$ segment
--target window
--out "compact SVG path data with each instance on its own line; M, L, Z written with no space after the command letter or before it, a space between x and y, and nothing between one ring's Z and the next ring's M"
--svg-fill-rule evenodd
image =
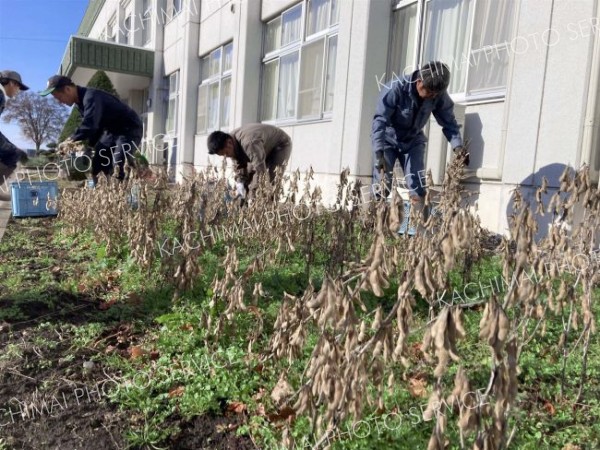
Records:
M123 24L123 28L122 32L123 36L123 43L126 44L130 44L132 26L132 19L131 15L129 15L124 19Z
M339 0L304 0L267 23L265 27L262 83L261 121L319 120L332 112L333 102L339 16Z
M116 22L116 17L114 14L108 22L105 31L105 40L109 42L115 42L116 40L116 32L115 28Z
M167 6L167 15L169 19L170 20L177 16L182 10L182 8L183 0L166 0L168 1Z
M449 65L452 74L451 81L448 91L458 100L462 99L503 96L505 91L508 66L508 44L514 32L516 4L513 0L402 0L397 2L393 15L393 24L387 75L387 80L391 81L395 77L410 73L420 65L432 60L440 60Z
M197 134L204 134L215 130L228 129L230 125L231 95L231 84L233 45L234 44L230 43L216 49L206 56L201 59L201 82L198 91Z
M152 27L152 5L151 0L143 0L142 9L142 26L141 24L142 32L142 44L145 45L149 43L151 39Z
M178 111L178 102L179 80L179 73L178 71L168 76L169 95L168 98L168 108L166 124L166 131L168 135L172 136L176 135L178 126L178 119L177 115Z

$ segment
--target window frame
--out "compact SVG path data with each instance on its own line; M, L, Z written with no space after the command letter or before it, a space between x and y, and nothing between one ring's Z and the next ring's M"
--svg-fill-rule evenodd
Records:
M232 99L232 90L233 86L232 82L233 70L233 41L230 41L209 52L200 58L200 81L197 92L196 110L196 135L207 135L216 130L227 131L232 130L232 119L231 115ZM225 126L222 124L223 83L229 79L230 86L229 97L229 123ZM209 126L210 118L210 88L215 85L218 85L217 92L218 92L216 118L216 126ZM205 112L205 128L199 129L199 104L202 88L205 88L206 109ZM217 72L211 75L210 68L212 63L211 56L218 52L220 53ZM226 50L229 46L231 53L231 64L229 68L224 69ZM207 68L205 77L205 66Z
M332 119L333 108L329 111L325 111L329 52L329 41L335 36L339 36L340 21L338 12L337 21L332 24L333 0L328 0L327 27L312 34L308 34L308 19L310 0L302 0L284 10L263 23L263 30L261 68L261 88L258 115L261 123L281 125L298 124ZM320 102L318 114L312 114L301 117L300 105L300 90L303 58L302 57L304 48L314 44L319 40L323 40L322 45L324 46L320 88ZM295 109L293 117L278 118L280 86L281 78L281 59L297 51L298 57L295 88ZM277 64L275 94L275 109L271 117L265 119L264 114L266 109L271 110L271 105L265 106L265 76L266 66L273 63ZM300 25L300 38L296 41L283 45L284 16L297 8L301 8ZM280 21L279 34L279 47L267 53L266 51L267 39L269 25L278 20Z
M168 86L167 89L168 96L167 105L167 115L165 123L165 132L169 139L176 138L179 131L179 100L180 78L180 71L176 70L170 74L166 77ZM173 99L175 103L175 105L173 109L174 113L173 122L173 128L169 130L167 126L170 120L169 113L169 107ZM171 90L171 81L174 76L175 78L175 84L176 86L174 91Z
M105 34L105 40L106 42L110 42L117 43L117 30L115 30L115 28L117 24L117 20L116 13L113 13L109 20L107 21L104 34ZM109 29L110 31L110 36L109 33Z
M167 0L167 15L168 19L167 23L171 22L180 15L183 10L183 2L186 0ZM179 9L175 9L175 5L177 1L179 5Z
M471 23L469 25L469 35L467 36L468 48L467 47L469 62L465 68L465 76L464 89L460 92L449 94L454 102L466 104L492 100L503 100L506 96L507 85L501 89L493 88L483 89L478 92L469 93L469 82L470 70L472 63L472 54L483 49L473 49L474 30L476 26L478 0L473 0L473 10ZM414 52L415 56L414 66L418 67L424 63L423 59L426 29L425 28L427 5L434 0L396 0L392 6L390 39L388 48L391 49L391 45L395 38L393 31L397 12L401 9L417 4L416 21L416 38L413 44L417 47ZM387 65L388 73L391 77L394 71L391 70L392 54L388 51ZM511 33L513 36L516 30L517 9L515 6ZM493 47L502 47L505 42L497 42ZM396 74L399 78L402 74ZM388 82L393 81L388 79Z
M153 12L152 0L142 0L142 10L141 17L142 27L141 40L143 46L148 45L152 40L152 10ZM144 9L144 2L146 7Z

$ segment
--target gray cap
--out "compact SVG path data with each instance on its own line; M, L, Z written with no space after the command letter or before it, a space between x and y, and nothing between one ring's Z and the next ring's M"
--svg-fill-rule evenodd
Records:
M21 90L25 91L29 89L29 87L28 87L22 83L22 80L20 74L15 71L7 70L5 70L0 72L0 78L14 81L18 83Z

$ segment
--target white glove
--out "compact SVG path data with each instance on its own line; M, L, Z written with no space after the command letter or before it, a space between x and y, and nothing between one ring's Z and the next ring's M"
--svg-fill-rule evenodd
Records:
M65 140L57 146L58 153L64 155L72 151L84 151L85 149L83 142L79 141L73 141L70 137Z
M246 190L243 182L237 182L236 185L236 195L241 197L244 198L246 197Z

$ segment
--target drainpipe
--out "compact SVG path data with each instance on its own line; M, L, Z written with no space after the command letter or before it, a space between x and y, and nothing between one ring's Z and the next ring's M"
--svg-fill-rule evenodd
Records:
M600 142L600 127L597 122L600 121L600 55L600 33L595 32L594 35L594 42L590 50L591 66L586 78L586 83L588 87L587 103L586 107L581 146L582 150L580 164L583 163L590 165L590 175L596 181L598 181L598 168L591 167L594 160L594 156L593 152L600 149L596 148ZM595 18L600 17L600 1L596 0L595 4L596 8ZM600 155L596 155L599 159ZM596 163L600 162L598 159Z

